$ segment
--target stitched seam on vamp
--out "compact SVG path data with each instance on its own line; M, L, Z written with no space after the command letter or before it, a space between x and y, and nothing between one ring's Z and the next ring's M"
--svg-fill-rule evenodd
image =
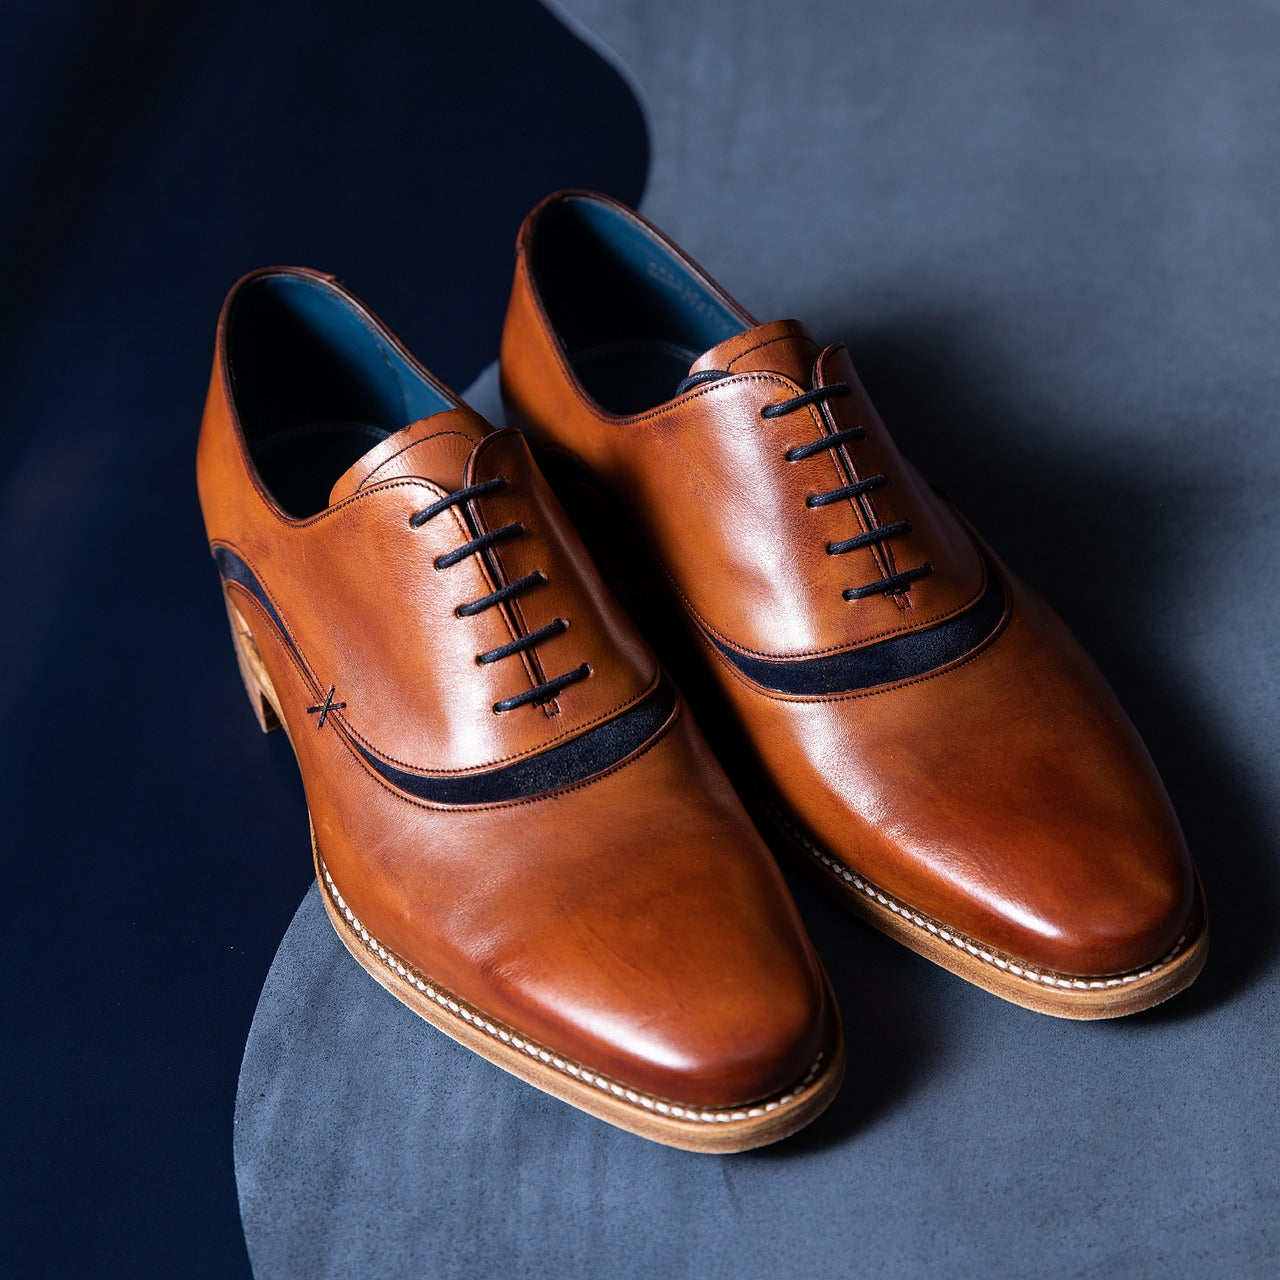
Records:
M893 628L876 633L853 645L840 645L793 654L783 654L746 647L732 640L706 621L685 595L665 565L660 566L664 575L698 626L736 652L752 656L779 661L797 661L839 653L852 653L881 639L915 634L930 627L950 620L973 606L984 594L989 582L987 569L980 556L981 574L979 585L974 595L949 612L925 620L911 627Z
M426 801L405 794L392 786L379 775L347 738L346 726L335 717L335 731L344 748L374 783L398 801L433 812L481 812L512 808L538 803L584 789L630 766L651 751L670 733L684 708L683 699L678 696L670 716L648 741L631 754L604 770L570 786L514 800L478 805L450 805ZM260 602L246 590L245 598L265 621L270 621ZM286 647L283 655L308 678L307 674L299 665L291 650ZM280 634L273 626L269 631L279 644Z
M411 764L385 752L367 739L344 717L334 711L333 719L340 721L350 734L382 759L424 776L460 774L479 772L531 756L573 734L583 732L601 721L617 714L635 704L657 685L661 677L660 670L646 689L631 699L624 701L581 726L573 726L525 753L516 753L462 769L427 770L420 764ZM210 545L225 545L236 552L250 569L270 600L292 645L302 659L304 669L316 687L323 685L310 662L302 652L302 647L296 635L284 622L284 612L260 575L238 546L226 539L214 539ZM460 534L469 534L459 514L450 511ZM400 482L388 481L378 491L396 487ZM264 614L265 620L275 629L274 620Z
M453 998L383 945L359 920L346 903L317 849L317 862L323 874L324 884L322 888L363 944L391 971L444 1009L492 1037L567 1075L626 1101L674 1118L700 1123L724 1123L757 1118L788 1105L809 1087L818 1074L825 1055L820 1053L801 1082L784 1093L751 1107L729 1108L706 1108L674 1103L631 1088L612 1078L590 1070L541 1044L522 1036L504 1024L494 1022L475 1009Z
M344 744L355 760L375 783L395 798L416 807L435 812L481 812L512 808L538 803L572 793L592 785L633 764L655 747L668 735L678 716L683 704L678 704L667 722L655 733L651 739L634 753L599 773L570 786L514 800L477 805L452 805L426 801L404 794L385 781L348 743Z
M639 695L577 729L567 731L523 756L507 756L489 765L456 770L443 770L430 774L378 751L335 711L330 718L341 725L343 733L367 747L384 761L404 767L422 777L445 777L481 773L487 768L535 756L547 747L574 733L580 733L640 702L661 684L662 674L660 669L651 684ZM455 806L435 804L404 795L381 778L358 752L352 751L353 758L364 768L371 778L391 794L410 803L434 810L446 811L465 807L468 811L508 807L512 804L541 799L564 791L543 793L517 801L478 806ZM238 582L227 581L226 588L236 587L246 602L252 605L272 634L279 638L280 632L258 599ZM315 692L322 692L321 683L300 654L286 648L283 655L296 666ZM678 716L682 703L678 701L667 721L640 750L643 754L663 736ZM609 774L631 762L629 756L604 772L564 790L574 790Z
M378 472L403 454L420 445L435 439L450 435L456 436L470 444L477 443L464 433L460 431L450 429L435 432L429 435L420 437L403 446L378 464L358 484L356 492L363 490L365 485L372 483L379 483L373 479Z
M759 342L736 355L728 362L727 369L732 370L734 364L751 354L773 344L784 341L806 341L817 351L821 350L812 338L803 334L787 333Z
M377 494L381 494L395 488L404 487L424 488L437 496L446 496L446 490L441 486L425 478L402 478L382 481L367 489L358 491L307 520L287 523L293 528L309 528L341 513L349 506Z
M649 421L724 387L747 381L766 381L799 391L798 384L782 375L755 372L739 374L710 383L701 389L692 391L643 414L627 417L622 417L608 414L593 402L581 391L575 375L562 356L559 339L553 339L556 355L574 398L598 421L611 426L624 427Z
M455 769L425 770L422 766L412 764L386 754L372 744L344 720L344 726L354 739L358 741L385 762L394 764L423 777L443 777L481 773L495 767L535 756L551 746L567 738L584 733L599 724L634 706L648 696L661 682L661 671L641 693L579 726L567 729L536 747L522 753L516 753L479 765Z
M455 776L479 773L513 762L534 757L545 749L570 737L580 734L634 706L656 688L663 676L659 667L649 685L635 696L624 700L583 724L570 726L538 745L523 752L516 752L475 765L456 769L430 769L421 765L407 762L386 753L358 732L346 718L338 717L353 737L381 759L402 767L420 776ZM488 435L479 445L487 447L489 441L500 440L505 442L516 437L509 430ZM481 561L481 571L492 588L496 586L486 564ZM482 512L478 511L481 533L489 527ZM512 639L516 638L508 623L508 631ZM527 626L521 613L521 621Z
M633 417L612 419L616 423L623 426L638 424L660 417L701 397L711 394L728 386L751 381L768 381L787 388L799 389L798 384L782 375L752 372L733 375L729 378L718 380L655 409Z
M766 688L752 681L741 671L712 643L703 635L702 641L718 662L751 691L781 702L816 703L838 702L878 696L928 681L951 673L983 657L1001 636L1012 619L1013 608L1011 599L999 623L982 642L965 656L920 676L864 690L825 695L789 695Z
M225 545L236 553L250 570L268 598L280 621L280 626L288 637L297 656L301 658L304 669L318 689L323 685L302 650L302 646L296 635L284 621L284 613L262 576L254 567L248 556L231 539L215 538L210 541L210 546ZM461 517L456 511L449 510L459 534L465 537L470 534ZM378 492L398 486L400 482L391 481L378 488L366 492ZM355 495L350 499L346 500L339 506L345 506L356 498L365 495ZM274 620L265 614L268 623L276 630ZM334 719L341 718L335 712Z

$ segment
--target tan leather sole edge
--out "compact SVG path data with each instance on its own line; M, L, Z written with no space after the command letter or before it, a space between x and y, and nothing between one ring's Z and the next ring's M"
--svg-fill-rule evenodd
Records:
M845 1061L838 1006L824 974L831 1020L825 1044L806 1075L791 1088L749 1105L723 1108L700 1107L650 1095L572 1061L471 1006L398 957L369 932L342 897L322 859L313 831L311 837L314 861L324 907L343 945L377 982L419 1016L457 1042L527 1083L615 1126L661 1144L693 1152L726 1153L748 1150L781 1140L805 1127L829 1106L843 1080ZM228 598L227 608L238 665L257 720L264 733L284 726L277 697L244 618Z
M787 1091L753 1104L727 1108L709 1108L676 1102L645 1093L565 1057L466 1003L384 947L359 921L342 898L312 838L323 902L337 933L351 954L385 989L438 1030L513 1075L571 1105L613 1125L660 1144L695 1152L722 1153L742 1151L773 1143L805 1127L831 1103L844 1076L844 1053L837 1019L833 1018L833 1032L804 1078ZM827 990L831 1009L835 1001Z
M765 811L780 834L799 853L799 865L831 896L885 934L967 981L1007 1001L1040 1013L1067 1019L1094 1020L1126 1016L1162 1003L1191 985L1204 966L1208 947L1207 909L1202 888L1197 877L1197 897L1185 932L1167 954L1148 966L1123 974L1084 976L1054 972L1002 953L918 911L862 876L810 840L771 803Z

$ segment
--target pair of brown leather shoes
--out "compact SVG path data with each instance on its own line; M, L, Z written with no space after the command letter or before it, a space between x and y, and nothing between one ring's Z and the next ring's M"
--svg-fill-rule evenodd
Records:
M520 430L494 430L431 376L362 304L330 277L294 267L259 270L237 283L223 309L197 461L200 495L242 675L263 729L285 725L305 782L319 886L339 936L379 983L447 1034L533 1084L616 1125L669 1145L708 1151L743 1150L793 1133L830 1103L844 1071L840 1020L828 983L774 860L641 631L655 637L717 726L736 783L815 875L861 916L936 962L1017 1004L1070 1018L1118 1016L1162 1001L1194 980L1208 945L1203 899L1173 813L1143 746L1099 674L1058 621L898 454L839 345L821 349L795 321L759 325L638 214L601 195L569 191L549 198L525 221L500 359L504 398ZM539 454L641 626L622 611L534 460Z

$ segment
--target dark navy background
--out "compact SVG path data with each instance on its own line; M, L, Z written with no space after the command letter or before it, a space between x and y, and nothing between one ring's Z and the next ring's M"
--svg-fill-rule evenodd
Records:
M311 3L192 5L26 0L3 13L0 154L0 383L5 448L0 453L0 796L7 913L0 1270L24 1275L233 1276L247 1270L241 1222L260 1277L549 1275L627 1277L1066 1276L1276 1276L1280 1193L1280 787L1280 602L1274 587L1280 536L1280 4L1273 0L1038 3L828 0L559 0L616 52L628 84L537 4ZM445 379L461 389L495 356L518 220L545 191L570 182L599 186L643 207L761 319L800 315L822 339L843 336L899 444L1077 630L1151 746L1204 876L1213 932L1207 971L1192 990L1158 1010L1116 1022L1065 1024L998 1001L871 931L801 884L796 897L841 1001L851 1058L846 1086L830 1110L796 1139L741 1157L696 1157L635 1139L534 1091L433 1031L366 978L330 929L312 889L302 794L287 741L259 735L238 682L194 494L194 444L220 298L242 270L277 260L335 270ZM474 401L498 411L491 371Z
M270 262L303 263L338 273L447 381L461 388L496 355L518 221L539 197L559 185L593 185L636 203L644 182L648 147L639 108L617 75L532 0L466 5L315 0L272 4L41 3L5 6L0 147L0 380L4 445L0 458L0 710L5 728L0 769L8 929L5 1026L0 1061L7 1138L0 1206L3 1270L9 1275L234 1276L248 1271L233 1179L231 1127L239 1058L268 965L312 874L295 802L300 789L287 745L257 739L237 679L194 490L194 447L220 300L241 272Z

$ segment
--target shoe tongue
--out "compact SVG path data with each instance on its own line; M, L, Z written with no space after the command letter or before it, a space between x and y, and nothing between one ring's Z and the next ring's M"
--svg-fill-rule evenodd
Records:
M810 387L815 361L821 351L804 325L794 320L783 320L753 327L722 342L705 353L691 366L690 374L718 371L734 374L751 371L779 373L796 382L802 389Z
M412 477L431 481L451 492L462 487L465 467L474 447L491 429L483 418L464 405L413 422L387 437L355 462L334 484L329 501L332 506L371 485L391 478Z

